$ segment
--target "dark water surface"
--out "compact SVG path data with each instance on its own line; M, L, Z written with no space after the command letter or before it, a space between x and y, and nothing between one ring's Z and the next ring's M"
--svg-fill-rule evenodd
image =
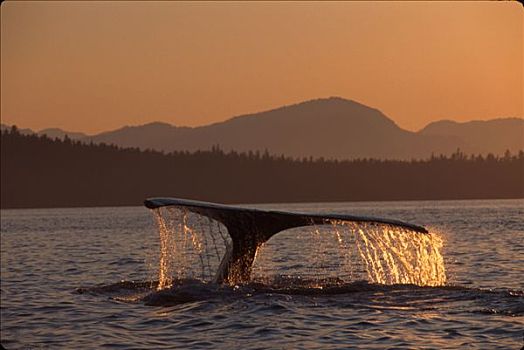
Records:
M158 268L159 239L153 216L147 209L141 207L13 210L1 210L1 343L8 349L84 349L261 348L359 348L440 349L444 348L519 349L523 346L524 324L524 200L501 200L497 201L437 201L341 203L264 205L258 207L309 212L331 212L392 218L423 225L440 234L444 241L443 252L448 281L443 287L423 287L411 285L378 285L360 281L318 289L305 286L297 273L295 257L283 255L278 258L280 271L289 265L289 275L269 284L252 283L244 286L216 286L194 281L180 283L167 295L155 292ZM280 239L280 249L308 251L306 246L319 243L308 240ZM304 256L302 260L311 261L319 258Z

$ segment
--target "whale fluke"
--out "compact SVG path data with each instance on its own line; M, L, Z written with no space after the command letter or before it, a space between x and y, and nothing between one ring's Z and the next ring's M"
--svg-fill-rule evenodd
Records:
M145 200L144 204L147 208L154 209L166 206L182 207L189 211L221 222L227 229L232 241L232 246L228 247L215 277L217 283L225 283L235 284L248 282L250 278L251 268L260 245L279 232L296 227L314 225L330 224L334 221L339 221L396 226L423 234L428 234L427 230L423 227L400 221L371 217L335 214L313 214L243 208L239 207L199 201L174 198L151 198Z

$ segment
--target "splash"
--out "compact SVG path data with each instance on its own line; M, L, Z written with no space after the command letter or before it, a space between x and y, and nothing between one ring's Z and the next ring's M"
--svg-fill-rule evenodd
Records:
M440 251L444 245L442 239L437 233L421 234L409 230L388 225L360 225L344 222L333 222L333 229L343 249L347 261L353 261L349 255L351 251L344 242L355 244L359 256L366 270L368 279L372 282L382 284L413 284L421 286L443 286L447 281L443 257Z
M160 238L160 252L157 291L171 287L176 280L197 279L203 281L209 281L213 279L219 264L226 251L231 244L231 240L227 234L226 228L219 222L202 216L191 213L182 208L174 207L164 207L153 210L155 216Z
M324 225L316 225L291 229L276 235L257 249L252 275L254 279L268 281L275 275L303 276L309 280L320 282L311 286L322 288L323 283L347 283L362 280L378 284L412 284L422 286L441 286L446 284L446 273L441 250L444 242L437 233L422 234L406 229L384 224L364 224L333 220ZM173 286L174 281L189 279L196 279L207 282L213 280L224 255L231 249L232 243L225 226L214 220L188 211L181 207L170 206L153 209L160 236L159 281L157 289L161 290Z

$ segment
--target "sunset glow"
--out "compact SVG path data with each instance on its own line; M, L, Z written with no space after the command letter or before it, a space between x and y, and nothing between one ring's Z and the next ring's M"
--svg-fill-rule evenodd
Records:
M1 8L1 73L2 123L37 129L54 127L91 133L155 121L194 126L220 121L236 115L261 111L318 97L341 96L379 109L404 128L416 131L437 118L461 121L502 117L523 117L523 9L517 2L422 2L272 3L116 2L47 2L3 2Z

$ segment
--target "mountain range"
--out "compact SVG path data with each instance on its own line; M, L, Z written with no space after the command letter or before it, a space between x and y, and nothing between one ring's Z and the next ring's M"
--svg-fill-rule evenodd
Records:
M88 142L113 144L124 147L134 147L167 151L188 151L205 150L217 146L226 151L267 151L271 154L299 157L319 157L341 159L368 158L387 159L417 159L426 158L433 154L450 154L459 149L466 154L503 154L507 149L513 153L524 150L524 119L514 118L504 118L485 121L457 122L446 120L431 123L418 132L412 132L401 128L380 111L354 101L336 97L312 100L263 112L234 117L223 122L197 127L180 127L158 122L137 126L126 126L119 129L92 135L67 132L60 129L45 129L37 133L62 138L66 135L72 139ZM21 129L22 133L33 133L28 129ZM9 127L2 124L2 129Z

